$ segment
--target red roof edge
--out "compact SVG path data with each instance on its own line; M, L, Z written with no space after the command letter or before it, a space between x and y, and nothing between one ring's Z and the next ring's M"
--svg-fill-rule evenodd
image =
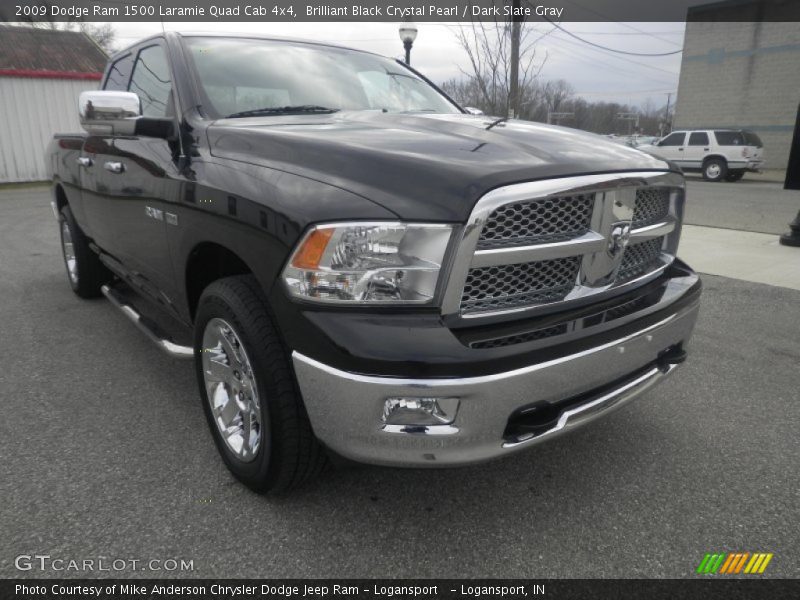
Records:
M37 70L23 69L0 69L0 77L46 78L51 79L95 80L101 80L102 73L67 71Z

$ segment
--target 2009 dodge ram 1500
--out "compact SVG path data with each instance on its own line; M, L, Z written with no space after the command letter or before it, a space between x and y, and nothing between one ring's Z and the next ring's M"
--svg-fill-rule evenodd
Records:
M684 202L684 180L678 169L659 159L580 131L467 113L422 76L401 63L368 53L317 43L230 36L191 36L168 33L141 42L111 58L99 90L81 94L78 111L87 135L57 135L49 150L56 212L70 285L84 299L103 293L168 353L194 359L204 409L222 458L236 477L257 491L289 489L320 470L329 452L360 462L402 466L450 466L503 456L550 438L628 401L670 373L682 361L698 312L700 281L676 256Z

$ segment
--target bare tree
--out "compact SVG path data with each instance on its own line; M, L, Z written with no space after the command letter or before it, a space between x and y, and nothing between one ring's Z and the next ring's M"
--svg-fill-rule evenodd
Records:
M573 86L563 79L547 81L543 88L542 93L544 101L549 112L557 112L562 109L565 102L573 97L575 92Z
M83 22L79 24L80 30L93 39L95 43L103 49L109 55L115 51L116 31L111 23L95 24L91 24Z
M116 31L111 23L90 23L82 21L57 21L37 18L21 22L20 25L43 29L59 30L66 31L78 31L90 37L106 54L110 54L114 52L114 46L116 39Z
M473 98L472 104L489 114L504 116L508 114L510 109L511 71L511 39L512 23L508 21L474 21L468 25L461 25L455 32L456 38L468 57L469 70L461 69L462 74L467 78L468 84L462 91L468 91ZM520 108L534 99L537 79L546 60L546 56L537 62L536 43L549 32L541 34L529 23L522 23L520 34L518 100Z

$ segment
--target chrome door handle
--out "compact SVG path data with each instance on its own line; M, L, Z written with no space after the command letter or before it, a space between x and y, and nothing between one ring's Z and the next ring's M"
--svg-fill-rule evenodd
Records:
M104 163L104 169L105 169L113 173L117 173L118 174L124 172L125 168L123 162L109 161Z
M89 168L88 167L92 166L93 162L91 158L87 157L79 157L78 159L77 157L77 162L80 166Z

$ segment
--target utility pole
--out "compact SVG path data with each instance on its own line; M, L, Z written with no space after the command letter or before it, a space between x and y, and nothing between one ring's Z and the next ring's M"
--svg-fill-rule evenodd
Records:
M509 105L509 117L514 118L518 116L519 102L519 69L521 26L523 19L521 15L521 0L512 0L511 45L510 70Z
M661 135L662 137L671 131L671 127L669 115L670 108L671 98L672 93L668 93L667 96L668 96L665 115L664 123L663 127L667 129L667 131L661 131Z

